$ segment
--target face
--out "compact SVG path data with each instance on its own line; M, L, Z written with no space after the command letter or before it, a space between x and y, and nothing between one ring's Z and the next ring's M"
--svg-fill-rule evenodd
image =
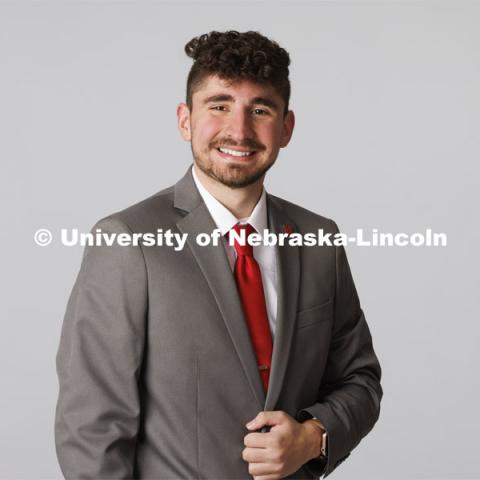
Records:
M242 188L257 182L262 182L266 172L273 164L278 156L279 150L287 145L291 137L294 125L294 117L291 111L284 115L284 101L273 87L242 80L233 82L221 79L216 76L209 76L193 94L191 112L185 104L180 104L177 109L179 129L184 139L190 142L195 163L198 168L212 179L230 188Z

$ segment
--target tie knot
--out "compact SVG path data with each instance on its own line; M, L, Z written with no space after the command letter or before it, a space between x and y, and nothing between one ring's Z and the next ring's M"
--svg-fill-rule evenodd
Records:
M253 247L248 244L248 239L251 234L256 232L253 226L249 224L241 224L237 223L232 229L242 238L242 234L245 239L243 246L235 237L234 242L234 247L238 255L253 256ZM241 234L243 230L245 233Z

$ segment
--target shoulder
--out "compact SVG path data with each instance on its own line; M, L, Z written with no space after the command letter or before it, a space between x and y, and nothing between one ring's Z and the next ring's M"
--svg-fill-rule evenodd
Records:
M288 217L289 217L296 226L302 231L308 231L321 229L325 232L337 233L339 231L337 225L334 220L325 216L321 215L289 201L271 194L267 194L268 202L271 202Z
M173 206L174 187L170 186L144 199L119 211L110 214L102 218L95 224L94 229L100 226L104 228L129 232L143 232L155 230L158 228L170 228L175 225L179 215L177 210Z

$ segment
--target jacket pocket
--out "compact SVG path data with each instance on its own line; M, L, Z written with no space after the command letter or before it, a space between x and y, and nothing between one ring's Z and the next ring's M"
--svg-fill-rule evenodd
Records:
M331 316L332 312L333 300L329 298L329 300L318 305L297 312L296 327L298 329L327 320Z

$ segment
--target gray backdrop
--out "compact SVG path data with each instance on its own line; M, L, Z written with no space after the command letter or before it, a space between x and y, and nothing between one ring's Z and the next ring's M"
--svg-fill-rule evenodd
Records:
M294 138L268 175L267 190L336 220L344 231L353 232L358 227L395 232L424 231L426 227L449 234L447 248L346 248L383 370L384 401L378 425L333 476L338 479L480 478L479 453L479 280L478 176L480 108L480 2L453 1L210 2L0 1L1 254L2 330L0 338L1 479L60 478L52 437L57 381L54 363L65 306L80 264L82 247L62 247L58 240L44 248L34 245L33 233L42 226L56 233L62 227L88 231L99 218L134 203L177 181L191 161L189 145L180 140L176 127L175 107L182 99L189 62L182 48L192 36L215 29L258 30L285 45L292 57L293 108L298 118Z

